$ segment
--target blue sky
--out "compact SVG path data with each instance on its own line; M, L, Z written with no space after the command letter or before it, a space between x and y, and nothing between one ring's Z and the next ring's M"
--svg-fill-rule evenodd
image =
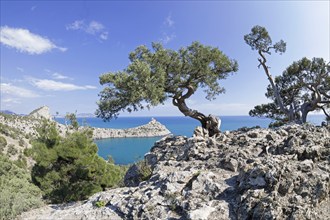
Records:
M48 105L54 115L56 111L63 115L67 112L94 113L97 108L98 93L104 88L99 85L99 76L106 72L123 70L128 64L128 54L140 45L151 46L151 42L162 42L166 48L177 49L189 45L195 41L218 48L231 58L236 59L239 64L239 71L221 83L226 89L226 94L220 95L212 102L206 100L203 92L197 92L188 102L191 108L197 109L206 114L227 115L247 115L249 110L258 104L268 102L264 96L268 82L262 69L258 69L257 53L248 47L242 37L248 33L255 24L266 27L274 42L283 39L287 44L287 51L284 55L272 54L268 60L273 76L280 74L287 66L303 57L322 57L328 61L330 57L329 14L330 8L329 1L124 1L1 1L1 110L8 109L18 113L27 113L40 106ZM182 115L176 108L168 103L154 108L149 111L133 112L130 116Z

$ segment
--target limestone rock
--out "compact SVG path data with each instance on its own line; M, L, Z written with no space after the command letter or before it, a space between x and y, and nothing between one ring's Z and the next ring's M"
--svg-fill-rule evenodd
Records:
M72 219L201 219L213 220L220 219L330 219L329 209L330 205L330 127L324 127L289 125L276 130L255 128L251 129L246 128L211 137L205 136L200 132L191 138L170 136L165 137L156 143L145 158L148 163L152 168L151 178L133 186L113 189L95 194L85 202L59 208L48 207L46 212L32 211L34 219L59 219L63 218ZM133 166L127 176L135 177L138 172ZM97 208L93 205L98 201L105 201L105 207ZM28 217L30 213L24 213L23 218Z
M165 136L170 134L171 132L163 125L159 122L154 119L150 119L152 120L147 124L140 126L132 128L125 129L121 129L99 128L94 128L93 131L93 138L96 139L112 138L123 137L148 137Z
M48 106L43 106L39 108L32 111L29 115L31 117L38 119L42 119L53 120L52 115L51 117L50 111Z

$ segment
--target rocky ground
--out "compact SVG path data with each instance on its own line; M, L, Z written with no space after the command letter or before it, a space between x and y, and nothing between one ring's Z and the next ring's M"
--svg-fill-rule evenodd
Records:
M135 168L130 169L125 180L127 187L114 189L95 194L86 201L64 205L51 205L25 213L19 218L24 219L208 219L212 220L217 219L330 219L330 200L329 196L330 184L330 127L324 127L289 125L275 130L254 128L222 133L215 137L208 137L201 128L196 129L194 137L167 137L158 142L145 157L152 169L151 179L138 183L134 181L142 174Z

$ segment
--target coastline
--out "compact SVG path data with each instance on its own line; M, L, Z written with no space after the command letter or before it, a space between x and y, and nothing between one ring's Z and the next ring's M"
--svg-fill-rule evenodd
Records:
M150 122L146 124L139 126L130 128L120 129L110 128L106 128L90 127L93 131L93 139L95 140L99 139L114 138L139 137L153 137L164 136L172 133L164 126L164 125L152 118ZM0 123L17 130L23 134L26 134L30 136L36 136L37 134L36 129L42 120L39 118L28 116L21 116L15 115L6 117L3 113L0 117ZM73 130L69 128L69 126L64 125L52 119L49 119L50 121L55 122L60 135L65 135L67 131L69 132L73 132ZM81 126L79 130L87 128L82 126Z
M150 122L144 125L139 126L131 128L123 129L102 128L98 128L92 127L93 129L93 138L94 140L110 138L118 138L139 137L156 137L165 136L171 134L171 132L162 124L154 119L153 118Z

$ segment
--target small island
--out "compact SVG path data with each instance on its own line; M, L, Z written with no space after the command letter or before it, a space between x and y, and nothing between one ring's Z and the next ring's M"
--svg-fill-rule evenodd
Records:
M121 129L99 128L93 128L93 138L96 139L114 138L131 137L152 137L163 136L167 135L171 133L166 127L156 120L156 119L152 118L150 122L144 125L139 126L137 127L125 129Z

